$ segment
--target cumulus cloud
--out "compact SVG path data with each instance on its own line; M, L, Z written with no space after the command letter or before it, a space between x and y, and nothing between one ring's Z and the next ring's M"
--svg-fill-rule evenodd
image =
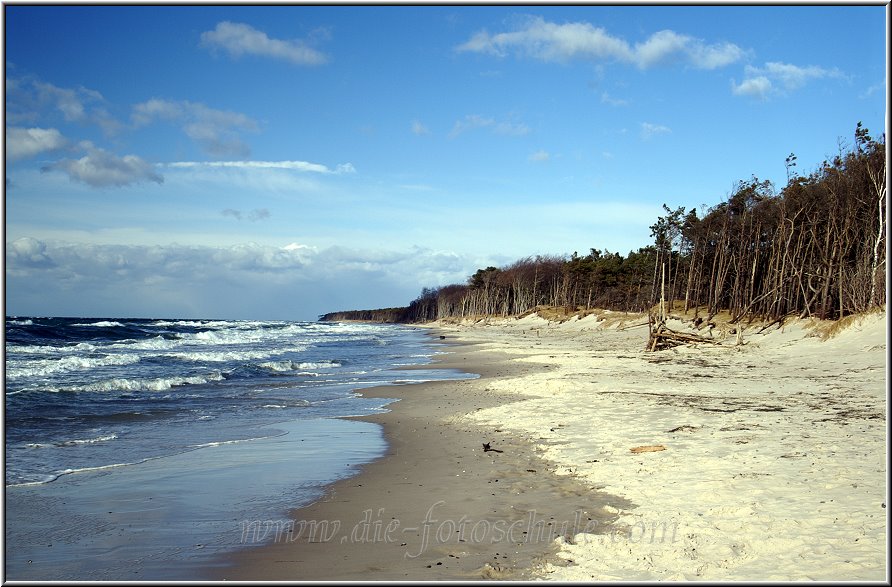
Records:
M61 315L90 314L145 316L218 316L231 318L260 316L311 319L324 312L357 307L382 307L408 303L423 287L464 281L481 261L451 252L418 247L401 250L337 247L321 249L295 242L282 246L241 243L227 246L143 245L124 245L52 242L26 238L7 243L7 308L11 313L24 315L52 311Z
M6 155L9 160L16 160L31 157L44 152L60 149L66 146L68 142L58 130L53 128L36 128L6 127Z
M240 137L241 132L257 132L258 124L253 119L241 113L210 108L204 104L185 101L173 101L154 98L133 106L131 118L135 126L139 127L148 125L159 120L180 124L183 132L191 139L197 142L205 152L214 157L248 157L250 150Z
M496 34L480 31L455 49L461 52L472 52L485 53L503 57L511 53L548 62L563 62L575 59L587 59L597 61L612 61L631 64L643 69L667 62L678 61L699 69L714 69L734 63L744 57L746 52L738 46L728 42L707 45L703 40L669 30L658 31L642 42L631 44L626 40L588 22L577 22L560 24L549 22L540 17L528 17L521 20L515 30Z
M641 135L643 139L648 140L659 135L671 133L671 129L667 126L645 122L640 123Z
M745 79L739 84L735 84L732 79L732 92L736 95L746 95L761 98L767 97L772 90L773 86L771 81L767 77L759 75Z
M46 268L54 266L54 262L47 256L45 243L36 239L29 237L23 237L8 243L6 247L7 263L12 266L16 266L34 268Z
M106 101L100 92L80 86L76 88L65 88L30 77L28 78L7 80L7 112L10 121L33 121L50 112L60 113L65 122L83 124L93 124L99 126L106 135L114 135L122 129L123 125L108 112Z
M280 169L327 174L351 174L356 172L355 167L350 163L339 164L333 169L325 165L303 161L230 161L196 162L186 161L169 163L168 166L176 168L219 168L264 169Z
M569 23L561 25L548 22L540 17L531 17L523 20L522 25L517 30L492 35L485 31L478 32L468 41L456 48L460 51L481 52L503 57L511 52L545 61L562 61L577 57L584 57L598 59L609 59L632 60L632 52L627 42L611 35L601 28L595 27L588 23Z
M64 159L44 167L43 171L59 170L65 172L71 180L85 183L94 187L121 187L136 183L147 182L163 183L163 178L155 169L153 165L134 155L117 156L88 142L84 142L80 146L86 150L86 155L78 159Z
M813 65L807 66L801 66L780 62L766 62L763 67L746 66L744 70L745 78L739 85L732 79L732 92L736 95L745 95L765 99L771 95L794 91L802 87L811 80L830 78L845 78L844 74L836 68L828 69Z
M252 27L247 24L224 21L217 24L216 29L201 33L201 45L214 50L222 50L234 57L239 57L243 55L252 55L284 60L297 65L320 65L326 63L328 59L324 54L308 46L305 42L298 40L284 40L272 39L265 33Z

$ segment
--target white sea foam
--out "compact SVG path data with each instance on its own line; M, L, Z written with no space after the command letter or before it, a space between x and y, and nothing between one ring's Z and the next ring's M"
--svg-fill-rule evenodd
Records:
M241 439L237 439L222 441L214 441L190 446L190 450L214 447L225 445L242 443L274 438L286 435L288 432L281 432L281 433L264 436Z
M8 355L17 354L47 354L55 356L59 354L80 353L91 352L97 350L98 346L88 343L79 343L75 345L62 345L58 346L40 345L25 345L7 344L6 350Z
M68 440L46 443L29 443L25 445L28 448L54 448L94 444L114 440L119 437L113 433L93 438Z
M275 372L285 372L297 370L302 371L314 369L327 369L341 366L340 363L333 361L311 362L295 362L291 360L285 360L281 361L273 361L261 363L257 366Z
M116 327L125 326L121 323L116 321L99 321L92 323L79 323L73 324L70 326L83 327Z
M135 379L117 378L90 383L81 386L61 387L47 387L43 390L53 392L99 392L122 391L164 391L183 385L198 385L214 381L220 381L225 378L219 370L205 375L177 376L164 378L142 379Z
M134 364L140 361L140 357L135 354L128 353L126 354L107 355L100 357L67 356L59 358L16 361L11 361L7 363L6 375L8 379L16 379L28 377L41 377L56 373L89 370L109 366L118 366Z

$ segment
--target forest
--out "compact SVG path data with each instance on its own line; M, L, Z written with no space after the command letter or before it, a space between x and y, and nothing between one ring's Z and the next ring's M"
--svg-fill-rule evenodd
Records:
M772 183L754 177L736 182L725 200L697 214L697 209L663 207L664 212L650 228L653 243L627 255L593 248L585 255L525 257L505 266L480 268L465 283L427 288L405 308L336 312L319 317L323 320L354 320L407 323L485 315L502 316L522 314L540 306L564 307L571 311L595 308L628 311L647 311L659 302L662 291L671 307L708 318L727 310L735 322L744 318L775 320L791 315L835 319L886 304L886 135L874 140L859 121L852 146L839 144L838 154L807 175L797 174L795 153L786 157L787 183L779 192Z

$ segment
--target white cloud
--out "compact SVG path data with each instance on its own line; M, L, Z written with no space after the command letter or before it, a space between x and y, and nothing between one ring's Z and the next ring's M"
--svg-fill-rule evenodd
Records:
M669 127L662 125L644 122L640 124L642 138L646 140L658 135L667 134L672 132Z
M50 267L54 265L53 261L46 255L46 246L42 241L29 237L23 237L6 244L7 261L10 265L14 265L36 268Z
M694 40L687 48L688 55L693 65L700 69L715 69L729 65L742 59L746 56L747 52L735 44L728 42L720 43L712 45L706 45L699 41Z
M397 250L340 247L318 248L295 242L280 247L250 242L221 246L79 244L68 242L42 241L28 237L7 243L7 310L16 314L98 315L177 316L261 317L311 319L321 313L345 309L395 306L409 303L423 287L464 281L479 263L477 259L447 251L416 247Z
M167 165L174 168L224 168L247 169L279 169L326 174L351 174L356 172L355 167L350 163L339 164L333 170L326 165L302 161L229 161L197 162L185 161L169 163Z
M611 96L606 92L602 92L601 97L601 103L608 104L612 106L624 106L628 105L628 101L623 99L619 99Z
M495 124L495 119L483 117L479 115L466 115L464 119L456 121L449 136L451 137L455 137L467 131L472 129L489 127Z
M8 127L6 131L6 154L8 159L15 160L34 156L43 152L56 150L64 147L69 143L57 129Z
M59 112L65 122L73 122L81 124L94 124L100 127L106 135L115 135L124 126L107 111L105 99L100 92L83 87L73 88L64 88L32 78L18 79L7 80L7 105L8 121L35 121L49 111Z
M690 41L690 37L676 33L670 30L665 30L655 33L649 38L645 42L636 44L635 49L635 60L640 67L645 68L649 67L683 53Z
M145 126L157 120L169 121L180 124L183 131L187 136L198 143L212 157L247 157L250 153L250 149L241 139L239 132L255 132L259 129L255 120L241 113L214 109L203 104L186 101L173 101L154 98L145 102L134 105L131 118L136 127Z
M745 78L739 85L732 79L732 92L736 95L748 95L764 99L770 95L794 91L802 87L811 80L830 78L845 78L844 74L837 69L827 69L817 66L800 66L779 62L766 62L763 67L746 66L744 70Z
M43 171L58 170L66 172L71 180L82 182L94 187L120 187L143 182L163 183L163 178L155 169L153 165L134 155L127 155L120 157L94 146L88 142L84 142L80 146L85 149L87 154L79 159L64 159L43 167Z
M426 135L430 134L430 131L424 124L417 120L412 122L411 130L413 134L420 135Z
M539 150L529 156L528 160L535 162L544 162L550 160L550 155L547 151L543 150Z
M465 43L456 48L460 51L482 52L504 57L512 50L522 55L545 61L562 61L577 57L628 60L632 59L632 51L626 41L610 35L603 29L595 27L588 23L571 23L560 25L548 22L540 17L530 17L522 20L523 25L514 31L492 35L485 31L479 32Z
M529 127L523 123L508 121L496 121L494 118L477 115L466 115L463 119L456 121L449 135L450 138L454 138L468 131L481 128L487 128L496 134L512 136L520 136L530 133Z
M230 216L240 221L244 219L253 222L268 219L271 215L270 211L264 208L260 209L254 209L246 213L239 210L228 208L230 209L225 209L220 213L224 216Z
M504 121L496 124L493 129L496 134L512 136L522 136L528 134L530 131L529 127L523 123L519 123Z
M745 79L739 84L735 84L732 79L732 92L736 95L748 95L763 99L769 95L773 88L772 83L766 76L758 76Z
M502 57L512 53L545 61L566 61L579 58L600 61L614 61L632 64L642 69L669 61L680 61L700 69L713 69L731 64L744 56L746 51L729 42L710 45L701 40L669 30L658 31L645 40L632 46L627 40L609 33L604 29L585 22L558 24L546 21L540 17L529 17L521 20L515 31L493 34L484 31L478 32L470 39L457 47L457 51L487 53Z
M297 65L317 65L324 64L328 58L322 53L306 45L302 40L284 40L272 39L265 33L246 24L224 21L217 24L216 29L201 33L201 45L213 49L221 49L236 57L243 55L253 55L284 60Z
M815 66L807 66L803 67L779 62L767 62L763 70L767 76L780 82L786 89L791 90L797 89L801 87L811 79L818 79L830 77L835 78L842 77L841 72L836 69L830 70Z
M859 99L865 99L870 97L875 93L884 91L886 86L886 81L885 81L873 85L869 87L863 92L859 95Z

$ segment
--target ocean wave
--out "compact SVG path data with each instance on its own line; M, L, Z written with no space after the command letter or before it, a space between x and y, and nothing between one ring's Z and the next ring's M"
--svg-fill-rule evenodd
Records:
M134 364L141 360L137 354L118 354L98 357L65 356L60 358L17 361L7 361L6 378L11 379L18 379L28 377L42 377L56 373L89 370L109 366L118 366Z
M264 351L236 351L202 352L199 351L166 353L159 355L164 358L168 358L186 362L223 362L242 361L267 358L271 355L271 351L268 350Z
M46 443L29 443L25 445L28 448L55 448L93 444L117 439L119 437L113 433L93 438L68 440Z
M176 376L163 378L143 379L135 379L117 378L90 383L78 386L42 388L43 391L58 392L101 392L124 391L165 391L175 387L187 385L198 385L216 381L221 381L226 378L219 370L205 375L183 376Z
M271 361L258 364L259 367L270 371L276 372L303 371L315 369L324 369L340 367L340 363L333 361L309 362L295 362L291 360L284 360L282 361Z
M115 463L90 467L74 468L70 468L62 470L49 474L45 474L41 480L33 481L28 481L8 484L7 487L16 487L42 485L50 483L58 479L63 476L73 474L106 470L135 465L143 463L163 457L162 455L155 457L151 457L132 462Z
M298 399L296 400L289 400L285 403L281 404L266 404L258 406L261 409L280 409L293 408L306 407L311 405L311 402L307 400Z
M66 475L93 472L137 465L156 460L171 457L201 449L231 444L235 444L279 437L288 433L281 432L264 436L222 441L215 441L188 446L181 450L170 454L153 456L130 462L113 463L109 464L77 468L70 468L43 475L43 479L32 481L25 481L7 484L8 487L30 486L48 484Z
M305 352L309 347L298 345L278 346L257 350L194 351L185 351L166 353L160 356L188 362L223 362L248 361L268 358L284 354Z
M71 324L71 326L76 327L125 327L121 322L113 321L97 321L99 322L87 323L79 323Z
M190 446L188 450L195 450L197 449L214 447L232 444L237 444L280 437L289 434L285 431L265 436L255 437L240 439L236 439L221 441L213 441Z
M89 343L78 343L73 345L69 344L63 344L58 346L44 345L30 345L8 344L6 348L7 355L24 354L47 354L51 355L60 354L93 352L98 349L96 345Z

